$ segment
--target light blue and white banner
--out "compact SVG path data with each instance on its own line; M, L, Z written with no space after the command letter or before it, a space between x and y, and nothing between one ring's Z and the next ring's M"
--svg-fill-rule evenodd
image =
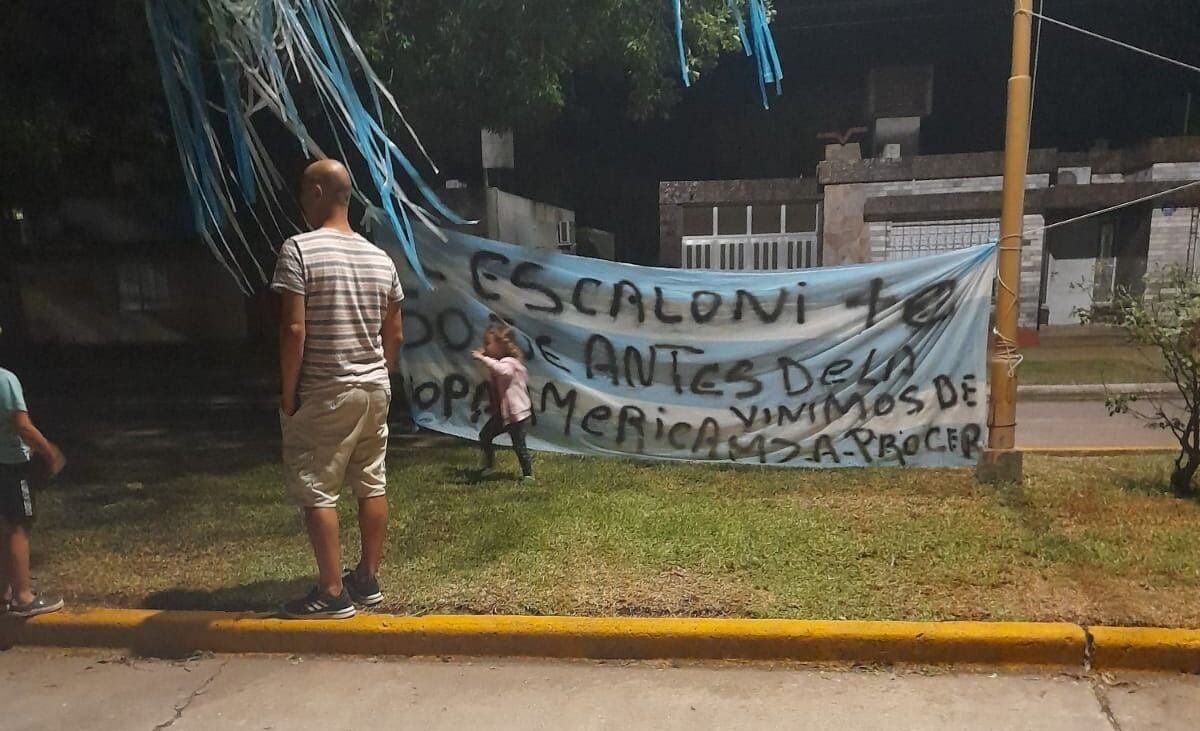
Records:
M432 430L473 439L488 416L486 377L470 356L490 320L501 319L514 327L525 352L535 416L530 443L535 448L560 452L674 460L732 462L795 467L886 465L968 465L974 463L984 442L986 413L986 348L995 254L993 244L936 256L888 263L777 273L724 273L638 267L519 247L447 231L445 240L418 234L418 253L434 289L423 288L412 273L401 274L405 284L403 377L417 423Z

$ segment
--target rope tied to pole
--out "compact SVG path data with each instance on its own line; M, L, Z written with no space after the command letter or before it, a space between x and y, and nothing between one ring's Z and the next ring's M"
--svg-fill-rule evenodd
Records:
M992 330L999 352L1000 359L1006 361L1007 375L1011 378L1015 377L1017 370L1024 360L1024 356L1018 352L1018 345L1015 340L1004 335L997 325ZM996 281L1000 288L1012 295L1008 312L1015 310L1019 311L1018 292L1006 280L998 268ZM1022 238L1020 234L1011 234L999 238L998 251L1020 251L1020 245L1013 247L1004 245L1004 240L1018 239Z

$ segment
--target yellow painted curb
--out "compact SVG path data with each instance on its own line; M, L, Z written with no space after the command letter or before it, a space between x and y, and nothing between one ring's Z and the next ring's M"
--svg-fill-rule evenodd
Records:
M496 616L445 616L409 617L364 614L350 620L285 621L254 614L104 609L48 615L27 621L0 619L0 644L121 648L152 656L175 656L195 651L235 653L314 653L419 656L443 655L618 659L668 659L779 660L813 662L1026 665L1083 665L1087 636L1073 624L952 622L936 623L716 619L601 618Z
M1099 670L1149 670L1200 673L1200 630L1144 628L1092 627L1090 631L1093 643L1092 658L1092 668Z

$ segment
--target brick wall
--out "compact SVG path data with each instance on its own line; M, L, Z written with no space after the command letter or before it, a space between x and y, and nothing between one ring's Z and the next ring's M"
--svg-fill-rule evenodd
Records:
M822 244L825 265L837 265L859 263L875 260L872 227L863 218L863 207L867 199L895 196L953 193L994 192L1002 189L1002 177L998 176L968 178L911 180L826 186ZM1037 174L1027 177L1027 189L1049 188L1050 174Z
M893 181L884 183L868 183L858 184L867 191L867 197L898 195L921 195L945 193L998 191L1002 189L1002 176L988 176L982 177L946 179ZM1050 174L1041 174L1028 176L1026 187L1032 189L1050 187Z
M1191 236L1192 221L1197 209L1186 208L1176 209L1169 217L1160 207L1152 210L1148 259L1149 273L1152 277L1155 269L1173 265L1186 266Z
M1045 234L1041 229L1045 224L1043 215L1038 214L1024 216L1024 231L1030 232L1025 236L1027 243L1022 246L1020 284L1018 291L1019 297L1019 326L1023 328L1036 328L1038 324L1038 313L1041 285L1043 253Z
M1181 181L1200 180L1200 162L1176 162L1174 163L1158 163L1152 166L1151 170L1152 180L1157 181L1169 181L1176 180Z
M1111 174L1097 177L1108 178L1105 180L1096 182L1144 182L1200 180L1200 162L1172 162L1168 163L1156 163L1148 167L1128 173L1123 176L1119 174Z

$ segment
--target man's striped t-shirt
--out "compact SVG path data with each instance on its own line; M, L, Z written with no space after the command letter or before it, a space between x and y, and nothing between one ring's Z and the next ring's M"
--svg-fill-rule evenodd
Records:
M390 385L384 356L381 331L389 305L404 298L394 263L387 254L356 233L344 233L326 228L289 238L281 248L271 287L278 292L286 291L304 295L306 302L306 334L299 389L302 393L334 384Z

